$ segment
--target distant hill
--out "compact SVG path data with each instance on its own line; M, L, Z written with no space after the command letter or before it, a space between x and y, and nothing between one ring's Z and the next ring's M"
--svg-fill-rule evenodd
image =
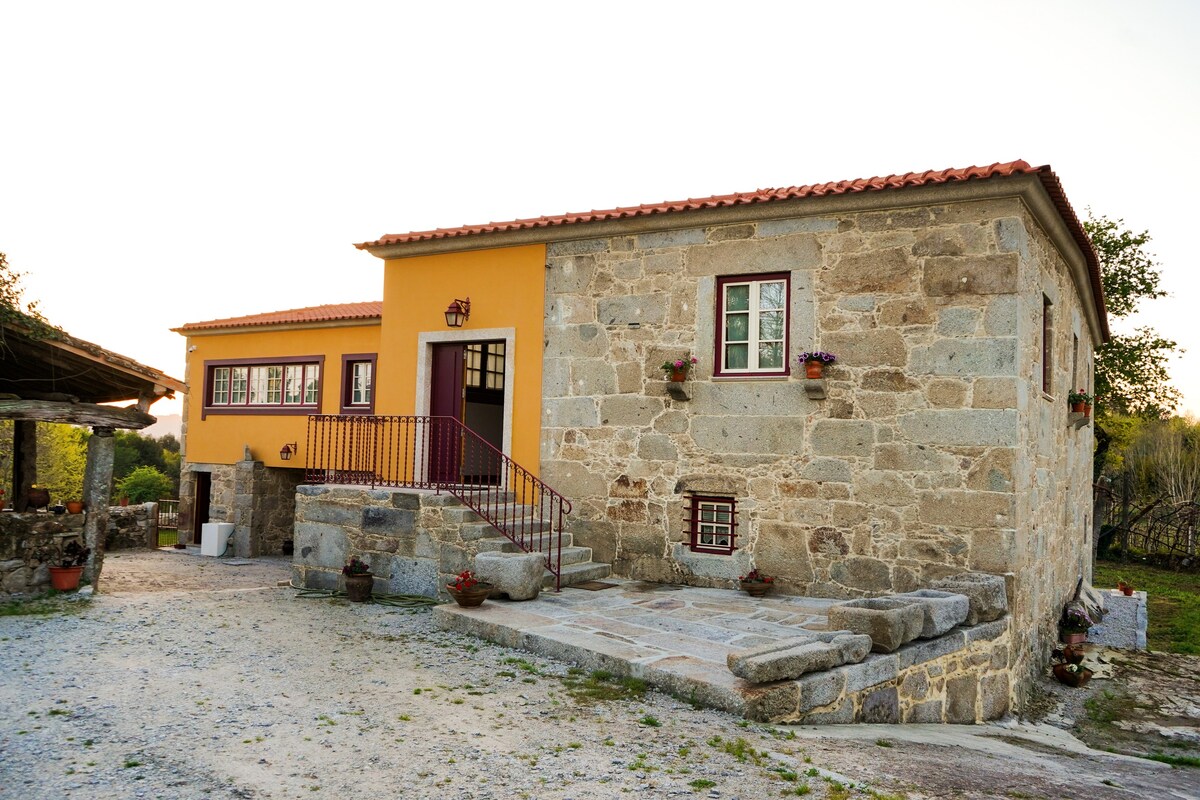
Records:
M177 439L181 437L182 419L181 415L175 414L163 415L157 417L157 422L139 431L142 435L156 437L161 437L169 433L173 434Z

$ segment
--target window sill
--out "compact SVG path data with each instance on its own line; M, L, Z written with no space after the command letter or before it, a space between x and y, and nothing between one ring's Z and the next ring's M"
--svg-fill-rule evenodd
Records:
M202 411L203 415L312 415L321 413L319 406L313 405L309 406L216 406L204 407Z
M756 381L785 381L790 380L791 375L723 375L721 376L712 376L711 380L714 382L733 382Z

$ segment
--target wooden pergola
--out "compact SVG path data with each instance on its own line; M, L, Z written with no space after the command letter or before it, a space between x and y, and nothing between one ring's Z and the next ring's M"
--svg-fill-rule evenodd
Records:
M0 419L14 420L12 478L14 510L25 511L28 491L36 481L36 421L91 426L92 434L88 441L83 497L87 510L84 532L85 540L92 553L85 574L97 588L103 559L103 545L108 523L114 453L114 430L146 428L157 420L148 410L156 400L186 391L184 383L153 368L56 329L48 330L42 325L0 320ZM125 407L104 404L129 402Z

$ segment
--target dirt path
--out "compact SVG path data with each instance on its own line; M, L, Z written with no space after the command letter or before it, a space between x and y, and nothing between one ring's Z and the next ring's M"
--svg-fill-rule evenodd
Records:
M0 618L0 799L74 798L493 798L701 797L744 800L780 796L806 785L815 798L1200 798L1200 772L1086 750L1077 741L1053 731L989 726L849 726L831 729L756 725L653 693L596 703L576 696L586 676L569 674L570 667L432 628L428 612L300 598L276 584L289 576L286 562L231 567L163 553L123 554L106 562L104 593L57 616ZM620 688L600 680L592 693L621 694Z

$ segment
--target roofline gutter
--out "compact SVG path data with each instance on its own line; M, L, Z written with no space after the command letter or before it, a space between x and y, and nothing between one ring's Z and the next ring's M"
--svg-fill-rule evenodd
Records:
M922 206L1016 198L1021 201L1046 232L1066 261L1073 281L1081 297L1092 334L1098 343L1107 342L1111 336L1104 307L1098 259L1072 210L1070 223L1062 214L1061 206L1070 210L1058 179L1047 165L1026 173L912 187L899 187L713 208L689 209L610 220L593 220L514 230L473 233L449 237L383 245L356 245L381 259L391 259L627 235L755 221L908 208Z
M169 329L184 336L221 335L256 332L262 329L269 329L273 331L288 330L303 330L365 326L377 326L381 324L381 316L308 322L264 322L248 324L192 328L187 325Z

